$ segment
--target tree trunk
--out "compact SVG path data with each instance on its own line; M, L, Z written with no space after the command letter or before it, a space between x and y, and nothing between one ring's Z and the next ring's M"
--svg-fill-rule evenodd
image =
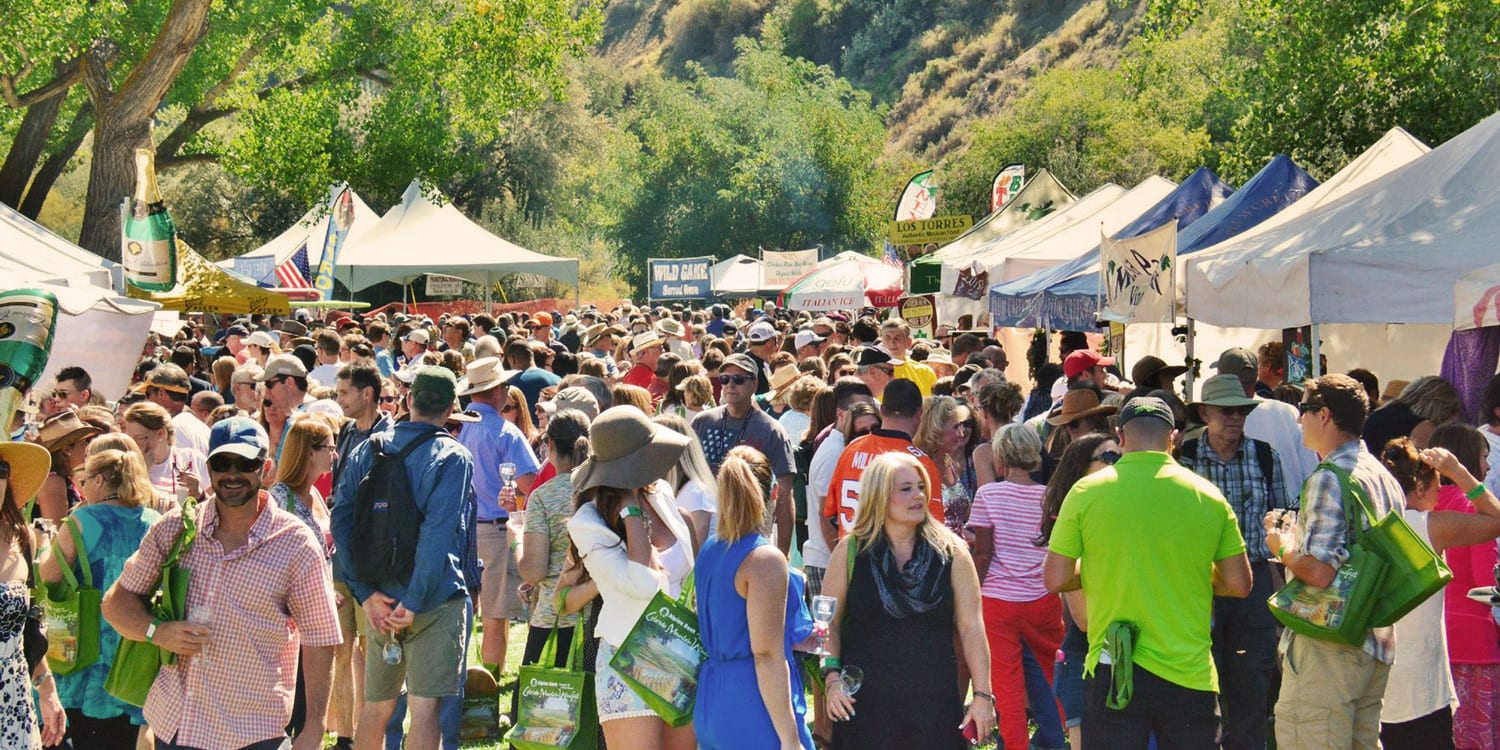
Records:
M150 129L152 118L165 95L177 78L206 30L210 0L174 0L153 43L116 91L102 66L86 62L84 77L96 113L91 169L79 245L111 261L120 260L119 202L132 193L134 184L134 148L151 148Z
M80 106L69 129L67 139L61 147L44 161L33 178L19 209L22 214L34 220L38 217L49 194L51 189L79 148L89 131L92 118L92 105L86 101Z
M23 193L44 150L50 133L56 120L65 96L54 96L32 105L27 110L4 162L0 167L0 202L13 207L19 206Z

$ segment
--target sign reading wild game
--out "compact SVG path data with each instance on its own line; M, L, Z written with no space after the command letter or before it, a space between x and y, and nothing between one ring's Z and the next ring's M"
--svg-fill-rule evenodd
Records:
M697 258L647 259L650 278L650 300L706 298L711 295L711 275L712 257L695 257Z

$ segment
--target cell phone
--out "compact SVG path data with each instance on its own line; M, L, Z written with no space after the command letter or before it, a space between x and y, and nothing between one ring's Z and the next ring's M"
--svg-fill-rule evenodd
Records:
M973 720L969 719L962 727L962 733L970 746L978 746L979 742L977 727Z

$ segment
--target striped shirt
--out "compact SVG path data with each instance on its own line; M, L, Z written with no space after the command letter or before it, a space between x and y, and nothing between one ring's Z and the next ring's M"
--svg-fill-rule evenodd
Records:
M993 552L988 571L983 572L982 593L983 597L1012 602L1028 602L1037 600L1048 594L1043 578L1043 565L1048 549L1035 545L1042 519L1042 502L1046 487L1042 485L1021 485L1013 482L997 481L982 486L975 497L968 522L970 529L992 529Z
M227 552L214 536L219 524L216 502L205 502L199 509L199 534L183 557L182 566L192 572L187 599L189 618L208 618L214 634L199 656L178 657L174 665L162 666L144 706L144 716L158 738L184 747L237 748L283 736L291 715L300 645L331 646L341 643L330 572L320 543L302 521L278 507L263 490L258 498L261 508L244 546ZM182 527L180 508L153 524L117 581L120 588L143 597L157 588L162 564Z

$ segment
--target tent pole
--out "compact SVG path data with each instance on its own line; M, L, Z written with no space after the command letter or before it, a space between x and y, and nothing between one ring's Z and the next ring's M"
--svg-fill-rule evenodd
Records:
M1194 358L1195 350L1195 320L1188 316L1185 337L1185 355L1189 368L1185 380L1186 397L1191 402L1197 369Z
M1322 376L1321 366L1320 345L1320 325L1314 322L1310 327L1310 371L1314 379Z
M486 270L485 297L485 305L486 313L493 316L493 307L492 298L493 284L490 271Z

